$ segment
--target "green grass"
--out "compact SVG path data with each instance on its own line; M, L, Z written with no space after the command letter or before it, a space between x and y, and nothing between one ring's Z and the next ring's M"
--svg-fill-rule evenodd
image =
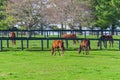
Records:
M120 51L111 51L105 50L99 51L101 50L98 50L94 51L90 51L90 54L88 55L83 55L82 52L79 56L77 53L77 51L66 51L64 55L65 56L59 56L58 54L55 56L51 56L50 51L14 51L0 52L0 80L120 80Z
M80 43L79 43L75 45L71 44L73 43L71 39L69 42L69 45L67 49L65 43L65 48L66 50L64 56L59 56L57 51L56 53L58 54L55 56L51 56L50 52L52 41L48 42L50 43L49 48L46 47L47 44L45 40L44 43L44 50L46 51L41 51L41 46L40 48L41 43L38 39L37 41L31 40L29 44L29 48L27 50L26 45L26 41L24 41L24 51L21 51L21 42L19 41L17 41L17 45L16 46L12 46L11 41L9 41L9 48L6 47L6 41L3 41L3 52L0 52L0 80L120 80L120 52L118 49L118 41L115 41L114 43L114 47L108 47L107 49L103 48L103 50L101 50L97 47L97 41L91 41L91 46L92 50L91 50L89 55L83 55L81 52L80 56L77 52L78 46L79 48ZM87 38L90 38L95 36L87 36ZM119 39L119 36L115 36L113 37Z

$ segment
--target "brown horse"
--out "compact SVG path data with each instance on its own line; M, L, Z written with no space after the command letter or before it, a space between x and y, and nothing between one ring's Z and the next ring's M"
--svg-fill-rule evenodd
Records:
M56 54L55 52L57 48L60 56L61 55L59 51L59 48L62 52L63 55L64 53L64 42L61 40L54 40L52 44L52 48L51 51L52 55L57 55ZM55 54L54 54L54 53L55 53Z
M71 38L76 39L76 37L77 39L76 34L70 33L72 34L64 34L63 33L62 38ZM75 43L79 41L77 40L73 40L73 44L77 44Z
M12 45L16 45L16 40L14 39L16 36L15 32L10 32L9 35L11 39L12 37Z
M107 44L106 46L107 41L109 41L109 45L111 48L111 44L113 48L113 45L114 41L112 35L102 35L98 41L97 47L98 46L99 48L100 44L101 40L102 41L105 48L107 48Z
M79 55L83 49L83 51L86 51L86 55L89 54L89 50L91 49L90 44L90 40L86 39L83 39L81 42L80 46L78 50ZM84 55L84 52L83 53Z

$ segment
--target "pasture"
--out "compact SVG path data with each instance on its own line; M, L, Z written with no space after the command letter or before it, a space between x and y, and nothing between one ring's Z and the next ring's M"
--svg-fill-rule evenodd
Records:
M97 50L99 51L92 51L91 50L90 55L84 55L82 54L78 55L76 51L66 51L64 56L59 56L58 54L55 56L51 56L49 51L40 51L42 52L36 51L13 51L1 52L0 55L0 80L119 80L120 78L120 56L120 51L115 51L101 50L103 51Z
M116 40L114 43L114 47L112 48L108 47L106 50L103 46L103 50L101 50L97 47L97 41L91 41L91 46L92 50L91 50L89 55L83 55L81 51L80 55L79 55L77 50L79 46L79 43L75 45L74 46L72 40L69 41L69 45L67 49L65 44L65 46L66 50L64 56L59 56L58 52L55 52L58 54L55 56L51 56L51 52L50 52L52 40L50 43L49 48L46 47L46 41L44 41L44 51L41 51L40 48L40 44L41 44L39 40L33 41L35 40L31 40L29 44L29 48L26 48L26 41L24 41L24 46L25 48L22 52L21 50L20 43L21 45L20 41L17 41L17 45L13 47L10 40L9 48L6 47L6 41L3 41L3 50L4 51L0 52L0 80L118 80L120 79L119 75L120 75L120 52L118 49L118 43ZM114 36L114 38L119 39L119 36Z

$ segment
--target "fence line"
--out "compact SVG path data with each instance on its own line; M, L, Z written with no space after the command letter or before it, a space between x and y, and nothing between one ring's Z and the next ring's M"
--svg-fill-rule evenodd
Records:
M85 39L87 35L96 35L98 39L99 35L101 35L101 31L103 31L103 34L107 35L107 34L111 35L112 34L112 30L0 30L0 37L6 37L3 35L7 35L8 38L9 36L9 32L13 31L16 32L17 36L18 37L22 37L25 35L23 34L29 33L29 37L33 37L34 36L35 38L35 35L42 35L44 37L49 37L51 35L55 35L56 34L59 39L63 33L70 33L81 34L82 32L82 36L83 34ZM114 34L116 35L120 35L120 30L114 30Z
M82 40L85 38L79 38L75 39L71 38L65 39L67 38L34 38L30 37L32 38L28 38L22 37L23 38L19 37L18 37L14 38L15 41L16 40L20 40L21 42L21 50L24 50L24 46L23 43L24 45L23 40L26 40L27 42L27 49L29 46L29 40L40 40L41 42L41 50L44 50L44 45L43 40L47 40L47 48L49 48L49 40L59 40L57 39L62 40L66 40L67 48L68 46L67 41L70 40ZM6 40L7 40L7 46L9 47L9 41L8 43L9 40L13 40L12 38L6 37L1 37L0 40L0 51L3 51L3 41ZM120 50L120 39L114 39L112 40L117 41L119 42L118 46L119 45L118 49ZM87 39L95 41L93 40L98 40L100 39L91 38L87 38ZM101 42L100 49L101 51L102 49L102 41L99 42Z

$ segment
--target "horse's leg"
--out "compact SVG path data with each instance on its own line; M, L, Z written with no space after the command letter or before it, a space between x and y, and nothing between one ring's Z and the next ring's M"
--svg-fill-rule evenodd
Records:
M14 46L14 40L12 40L12 46Z
M61 55L59 49L58 47L58 49L59 57Z
M90 54L89 53L89 51L90 49L88 45L86 48L87 53L86 51L86 55Z
M81 45L78 50L78 54L80 54L82 49Z
M52 48L51 51L51 55L55 54L54 53L54 48Z
M64 47L61 48L62 54L63 56L64 54Z
M16 40L14 40L14 44L16 45Z
M56 56L56 48L54 48L54 56Z
M16 41L14 39L13 41L13 45L16 45Z
M105 46L106 42L107 41L103 40L103 44L106 49L106 44Z
M83 52L83 56L85 53L85 47L82 48Z

